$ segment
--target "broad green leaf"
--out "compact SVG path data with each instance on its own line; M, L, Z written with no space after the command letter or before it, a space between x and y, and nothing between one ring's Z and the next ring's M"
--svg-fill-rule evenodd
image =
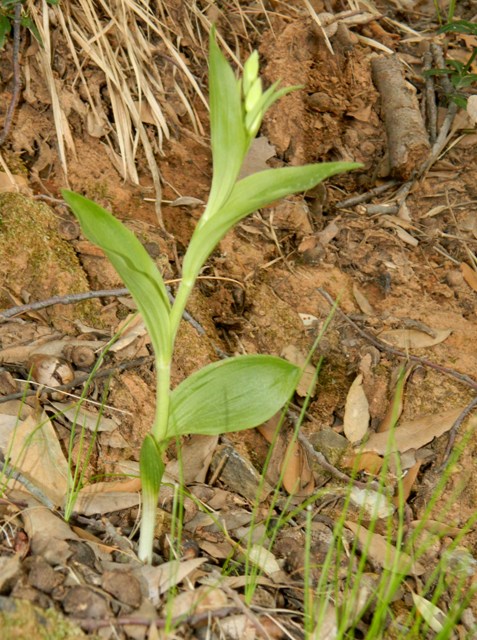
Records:
M92 242L96 244L103 250L131 293L145 322L157 356L169 357L171 348L169 321L170 305L163 280L156 266L139 241L123 224L103 208L79 194L63 189L62 195L79 221L84 234Z
M298 167L289 167L267 170L251 175L236 183L233 190L223 207L210 219L206 221L200 220L192 237L183 262L183 274L188 278L195 278L208 257L218 243L229 230L247 215L272 202L291 194L308 190L330 176L360 167L358 163L337 162L306 165Z
M286 403L296 386L301 375L301 369L280 358L263 355L247 355L232 358L211 364L198 371L185 380L173 391L171 399L168 437L189 434L213 435L255 427L270 418Z
M214 29L210 36L209 65L209 91L211 142L213 162L213 178L205 217L210 212L214 212L224 203L231 191L238 175L250 141L246 134L243 122L243 111L240 88L232 69L216 43Z

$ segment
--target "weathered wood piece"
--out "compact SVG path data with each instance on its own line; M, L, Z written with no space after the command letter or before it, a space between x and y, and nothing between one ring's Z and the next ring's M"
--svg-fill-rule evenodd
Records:
M402 65L396 56L379 56L372 59L372 68L373 80L381 96L382 111L387 137L391 175L407 181L417 169L421 166L428 156L430 151L430 145L415 93L411 85L405 80Z

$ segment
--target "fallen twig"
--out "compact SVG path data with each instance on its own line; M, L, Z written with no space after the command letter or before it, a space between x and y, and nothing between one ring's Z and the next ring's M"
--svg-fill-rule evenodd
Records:
M124 288L107 290L100 290L74 294L68 294L61 296L56 296L42 301L38 301L23 305L13 307L4 311L0 311L0 323L9 319L28 312L35 311L59 304L64 305L75 304L89 299L107 297L114 297L126 295L130 295L129 289ZM182 317L187 321L197 330L200 335L205 335L205 329L185 310ZM174 303L174 297L167 286L169 300Z
M115 373L127 370L146 364L154 362L154 356L146 356L134 360L122 362L112 367L98 371L96 374L86 373L77 377L70 383L57 386L53 389L55 392L60 391L67 391L76 387L82 384L90 379L94 380L110 376ZM21 399L37 395L41 390L25 390L21 392L6 395L0 397L0 404L12 400Z

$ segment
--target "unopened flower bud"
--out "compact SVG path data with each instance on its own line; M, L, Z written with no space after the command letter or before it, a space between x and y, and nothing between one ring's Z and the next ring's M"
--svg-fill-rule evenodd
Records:
M244 64L243 73L243 87L244 95L247 95L251 86L257 78L259 70L259 62L258 53L255 49Z
M262 83L261 78L256 78L256 79L245 96L245 109L247 113L251 112L257 104L262 96Z

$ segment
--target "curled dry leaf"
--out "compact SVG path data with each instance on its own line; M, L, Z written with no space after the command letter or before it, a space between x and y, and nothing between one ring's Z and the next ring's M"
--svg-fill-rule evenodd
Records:
M435 438L440 436L451 429L454 423L463 411L464 407L460 407L437 414L429 415L420 417L411 421L404 422L390 432L376 433L372 434L368 440L360 449L360 451L371 451L382 455L393 452L398 451L402 453L411 449L417 449L424 446L430 442Z
M370 417L368 401L363 388L363 375L359 374L353 382L348 393L345 406L344 419L344 424L343 426L345 435L350 442L355 443L359 442L365 435L368 429Z
M452 329L438 329L434 330L434 336L425 333L414 329L397 329L393 330L383 331L379 336L380 339L387 343L404 350L411 349L424 348L434 346L444 341L452 333Z
M425 568L419 563L413 560L409 554L399 550L394 546L383 536L377 533L370 531L362 526L346 520L345 526L352 531L357 538L361 548L366 551L366 555L372 562L381 567L391 571L409 575L419 576L425 572Z

